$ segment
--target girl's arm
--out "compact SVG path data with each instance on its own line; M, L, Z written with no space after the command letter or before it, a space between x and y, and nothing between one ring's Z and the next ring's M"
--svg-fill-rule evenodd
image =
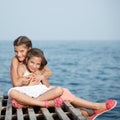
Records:
M24 76L25 71L26 73L26 68L24 64L22 64L18 66L18 72L19 78L18 79L21 87L22 86L26 85L24 86L29 85L30 81L32 80L32 76L31 75L27 76Z
M27 79L20 76L20 74L18 74L19 70L18 72L19 64L19 63L16 57L13 57L10 68L10 73L12 85L15 87L16 86L21 86L29 83L27 82L28 80Z
M48 88L50 85L50 84L48 80L49 79L45 79L41 81L44 86L45 84Z
M46 80L52 76L52 72L48 66L45 66L42 71L42 74Z
M52 76L52 73L50 69L46 66L41 70L39 70L34 73L34 79L36 82L36 84L39 84L40 82L48 87L50 86L48 79L48 78ZM32 81L31 82L32 84ZM34 82L34 81L33 80L33 82Z
M50 85L48 80L52 75L52 71L47 67L49 66L46 66L42 69L44 70L41 70L39 74L39 78L41 79L42 84L46 85L48 88Z
M46 79L45 78L39 71L37 74L34 74L35 78L35 81L38 81L38 85L41 81L42 84L48 87L49 87L49 81Z
M19 63L16 57L13 57L11 62L10 71L10 75L12 84L15 88L15 86L20 86L20 81L17 79L19 78L18 71L18 67Z

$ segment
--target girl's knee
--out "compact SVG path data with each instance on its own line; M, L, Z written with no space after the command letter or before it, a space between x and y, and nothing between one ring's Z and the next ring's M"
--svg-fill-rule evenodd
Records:
M11 89L8 94L11 98L14 98L14 94L15 95L17 91L13 89Z
M62 87L59 87L59 86L55 88L56 90L56 94L57 92L60 96L61 95L63 94L63 90Z
M14 95L14 90L10 89L8 92L8 96L11 97L12 97L13 93Z

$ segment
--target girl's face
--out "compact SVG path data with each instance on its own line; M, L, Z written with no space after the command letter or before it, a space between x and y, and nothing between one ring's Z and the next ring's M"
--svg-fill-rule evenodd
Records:
M27 61L27 67L29 71L33 73L39 70L42 60L40 57L32 57L28 60Z
M28 48L24 45L20 45L18 46L14 46L14 51L17 58L20 62L23 62L25 60L26 56L27 53L30 48Z

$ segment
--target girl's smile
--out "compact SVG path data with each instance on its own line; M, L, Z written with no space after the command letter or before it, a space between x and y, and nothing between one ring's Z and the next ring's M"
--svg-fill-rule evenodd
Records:
M28 68L30 72L37 72L35 71L39 70L41 63L42 59L39 57L31 57L27 62L27 68Z
M21 46L15 46L14 49L15 54L17 58L20 62L23 62L25 60L26 56L27 53L29 49L24 45L19 45Z

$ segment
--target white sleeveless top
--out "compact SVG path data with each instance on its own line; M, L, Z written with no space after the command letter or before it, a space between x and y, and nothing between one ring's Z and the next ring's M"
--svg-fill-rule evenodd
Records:
M26 71L23 76L24 77L26 77L30 75L31 74L33 73L31 73L27 71Z

